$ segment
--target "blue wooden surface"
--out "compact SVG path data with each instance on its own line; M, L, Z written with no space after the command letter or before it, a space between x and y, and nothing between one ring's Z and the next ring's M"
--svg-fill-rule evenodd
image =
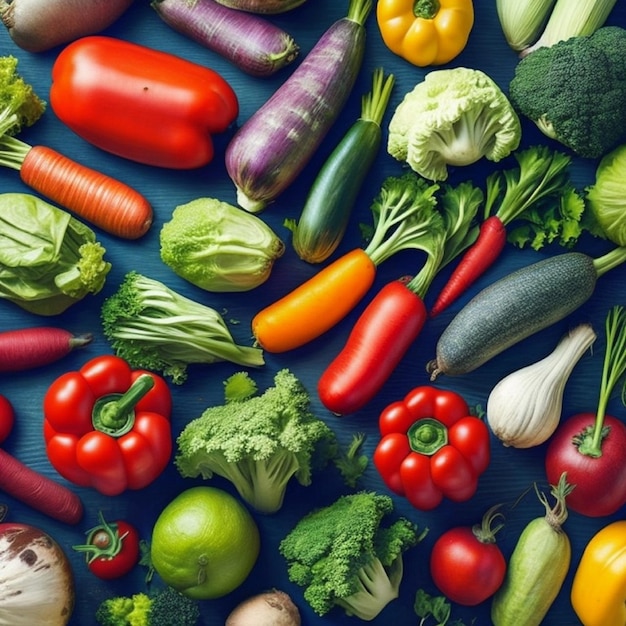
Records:
M4 447L32 467L60 480L45 455L42 433L42 399L48 385L61 373L81 366L87 359L111 351L99 327L99 309L104 298L115 290L126 271L138 270L205 304L224 312L235 338L242 343L251 343L250 319L262 306L275 300L320 269L300 261L291 248L289 232L282 225L286 217L297 217L317 169L359 113L361 95L370 89L372 71L380 66L397 77L386 121L404 94L422 79L426 71L412 66L390 53L382 44L373 14L367 23L368 43L363 67L350 100L312 162L290 189L261 215L289 245L266 284L249 293L212 295L183 282L160 261L158 239L160 228L176 206L204 195L235 203L235 191L222 162L229 133L216 138L216 160L206 167L195 171L165 171L125 161L87 144L62 125L51 110L20 138L47 146L131 184L147 196L155 209L155 224L144 238L130 243L98 232L113 266L103 293L88 298L56 318L46 320L25 313L10 303L0 302L0 330L52 322L75 332L92 331L96 338L90 346L47 368L0 377L0 392L9 398L17 411L17 425ZM315 395L317 378L345 341L352 324L375 290L389 280L419 270L423 259L418 252L402 253L381 266L373 290L353 314L320 339L292 353L266 356L266 366L254 374L261 389L271 384L275 371L288 366L311 390L314 411L330 423L344 443L357 431L367 432L365 451L370 455L377 444L377 415L386 404L428 381L424 365L433 357L436 340L460 305L477 290L515 268L562 250L555 248L539 253L507 249L503 257L453 309L429 323L375 401L356 415L340 419L328 414ZM455 524L475 524L489 507L498 502L511 503L528 491L518 505L508 513L505 527L498 535L500 546L508 557L525 523L544 512L530 488L534 481L546 488L543 467L545 445L531 450L507 450L494 438L492 462L474 498L463 504L445 503L433 512L422 513L395 497L397 511L431 530L422 544L407 554L400 598L389 605L372 624L416 624L412 603L418 587L437 594L428 574L429 549L440 534ZM83 522L74 528L55 522L4 496L13 520L41 526L60 542L71 559L76 576L77 603L71 625L89 626L99 601L117 593L129 594L145 589L141 567L117 582L101 582L87 572L81 556L71 550L102 511L107 519L124 518L136 524L146 540L160 510L182 490L203 481L183 480L172 466L148 489L108 498L89 489L77 489L87 509ZM566 389L564 415L595 410L604 343L602 336L605 314L613 304L626 304L625 270L618 268L600 280L595 295L588 303L565 320L521 343L471 374L459 378L440 379L437 384L463 394L470 405L485 404L491 387L505 374L548 354L566 329L581 320L590 320L600 335L593 352L586 355L575 370ZM321 619L308 608L300 589L290 584L276 546L298 519L314 506L327 504L346 490L332 469L315 476L311 488L290 484L283 509L274 516L255 515L261 532L262 550L252 574L240 588L220 600L202 602L202 624L218 626L241 599L272 586L288 591L300 607L304 624L355 624L337 609ZM270 79L251 78L221 58L169 29L146 2L137 2L106 34L145 44L214 68L227 78L239 96L241 108L238 123L243 123L293 70L288 67ZM448 66L467 66L483 69L506 88L517 59L503 39L493 2L476 2L476 22L466 50ZM174 401L172 424L174 436L206 407L221 402L222 380L239 368L226 363L191 367L188 383L172 389ZM296 10L270 18L295 37L304 55L328 26L346 13L347 0L310 0ZM571 626L578 622L568 602L572 573L586 543L601 526L626 515L623 509L611 518L591 519L572 513L565 527L574 547L571 572L544 623L550 626ZM369 204L386 176L400 173L403 168L382 149L374 170L360 196L346 236L333 258L361 244L358 223L370 223ZM60 49L34 55L18 49L1 29L0 52L17 56L21 73L44 99L48 98L51 66ZM450 183L472 178L479 185L495 165L482 162L452 172ZM453 605L453 616L480 625L489 624L489 604L467 609ZM592 182L596 161L574 159L573 180L581 188ZM16 173L7 169L0 174L0 192L28 192ZM361 486L387 492L371 463ZM523 146L546 141L528 121L524 121ZM626 12L621 1L609 21L626 27ZM595 254L607 245L585 239L579 249ZM624 407L615 395L609 409L623 419ZM447 276L445 271L430 289L432 299ZM209 483L232 492L230 484L217 478Z

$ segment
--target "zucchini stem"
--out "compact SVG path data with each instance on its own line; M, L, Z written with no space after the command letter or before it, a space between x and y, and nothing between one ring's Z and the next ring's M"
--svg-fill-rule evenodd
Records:
M596 258L593 262L596 272L599 277L618 266L626 262L626 246L619 246L600 257Z
M361 120L373 123L380 126L389 101L395 80L394 74L390 74L384 81L384 73L382 68L378 68L374 71L372 91L362 96Z

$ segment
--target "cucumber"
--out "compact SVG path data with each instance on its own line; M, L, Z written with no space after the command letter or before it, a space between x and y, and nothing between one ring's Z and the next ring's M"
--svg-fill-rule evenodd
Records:
M545 259L515 271L482 290L460 310L443 332L436 345L436 358L428 363L426 367L433 381L439 374L458 375L469 373L514 344L562 319L585 303L593 294L599 273L594 258L582 253L570 252Z
M300 258L311 263L321 263L333 253L343 237L356 199L378 153L382 138L381 121L388 103L394 80L393 74L384 79L382 69L374 71L372 92L363 97L361 115L348 130L323 164L310 189L299 219L293 230L292 246Z
M556 486L552 486L552 494L556 499L555 505L551 508L544 494L537 493L546 510L545 515L531 520L524 528L509 559L504 582L492 598L491 619L494 626L539 626L559 593L566 577L571 563L571 542L562 527L568 516L566 498L573 489L567 482L564 473Z

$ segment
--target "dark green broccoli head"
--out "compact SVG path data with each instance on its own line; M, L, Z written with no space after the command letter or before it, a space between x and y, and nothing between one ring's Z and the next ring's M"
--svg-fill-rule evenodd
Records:
M581 157L598 158L626 140L626 29L610 26L601 28L588 37L574 37L551 46L536 49L519 62L510 85L509 97L517 111L535 122L543 133L568 147Z

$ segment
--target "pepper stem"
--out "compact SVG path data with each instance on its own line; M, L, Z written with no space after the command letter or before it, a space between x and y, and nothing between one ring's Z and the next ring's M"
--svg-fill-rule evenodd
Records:
M429 19L433 19L438 13L440 9L440 0L416 0L414 4L413 11L416 18Z
M448 443L448 437L447 428L439 421L433 418L422 418L412 424L407 433L410 447L413 451L424 455L431 456Z
M148 374L143 374L138 377L124 394L115 393L106 395L100 398L95 402L92 412L92 423L95 429L115 437L119 437L131 430L135 420L135 406L154 386L154 378Z

